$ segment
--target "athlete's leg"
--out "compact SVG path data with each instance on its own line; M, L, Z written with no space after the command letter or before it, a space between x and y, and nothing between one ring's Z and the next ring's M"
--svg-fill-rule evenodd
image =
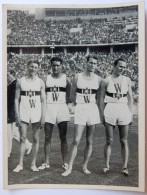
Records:
M17 172L18 172L23 169L23 161L25 150L25 145L27 134L28 123L22 122L21 123L21 127L19 128L20 134L20 152L19 163L17 167L12 171Z
M71 173L74 160L77 154L77 150L81 137L85 127L84 125L79 125L75 124L74 127L74 139L72 145L71 153L69 163L69 168L61 175L63 176L67 176Z
M123 163L123 168L127 168L128 162L129 151L128 148L128 133L129 125L119 125L118 128L119 128L120 140L121 144L121 148Z
M31 153L33 144L26 138L25 147L27 156L28 155ZM31 130L32 128L32 124L30 122L28 128L29 129Z
M13 128L13 138L18 142L20 142L20 135L18 127L17 128L16 123L14 123ZM32 142L31 144L27 138L26 137L25 147L27 151L26 150L27 155L30 154L32 147Z
M106 166L106 168L110 169L109 168L110 159L111 153L111 145L113 141L113 134L114 126L110 124L106 123L105 124L105 128L106 138L106 142L104 150L104 154Z
M13 132L12 123L8 123L10 124L7 124L7 135L8 149L8 156L9 158L12 150L12 146Z
M61 142L61 152L62 156L63 164L66 163L67 163L67 142L66 138L67 130L67 122L64 121L64 122L59 123L58 126L59 130L59 134Z
M95 128L95 125L90 125L92 126L87 126L86 131L86 145L84 153L84 157L83 170L86 174L90 174L91 172L87 169L87 165L89 160L92 153L92 150L93 136Z
M20 134L20 159L19 164L22 165L23 165L23 161L25 150L25 145L27 134L28 123L22 122L21 123L21 127L19 128Z
M40 129L39 125L41 124L38 123L33 123L32 126L33 140L33 159L31 165L31 169L34 171L38 171L37 167L36 166L36 160L39 147L39 137Z
M15 123L15 126L13 130L13 137L16 141L20 142L20 133L18 128Z
M44 129L45 131L45 140L44 147L45 159L45 163L49 165L49 156L51 148L51 143L52 135L54 124L49 123L45 123Z
M47 168L50 168L49 162L49 158L51 147L51 143L52 135L54 124L53 124L46 122L45 123L44 127L45 135L44 150L45 157L45 161L42 165L38 167L39 170L43 170Z
M14 123L13 132L13 138L18 142L20 142L20 135L18 127L17 128L16 123ZM26 146L26 149L29 149L31 145L32 148L32 143L30 142L29 141L26 137L26 144L25 142Z

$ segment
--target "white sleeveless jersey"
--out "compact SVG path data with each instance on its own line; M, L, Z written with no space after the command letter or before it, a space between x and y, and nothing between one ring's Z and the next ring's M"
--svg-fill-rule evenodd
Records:
M83 77L82 73L79 73L78 76L77 86L76 97L76 103L78 104L95 103L96 103L96 94L99 87L99 81L98 81L99 79L97 75L95 73L94 76L91 80L87 80Z
M59 103L66 103L66 91L67 81L65 73L64 75L63 73L61 77L56 79L54 78L50 75L47 76L46 86L47 102L48 103L56 104Z
M37 77L33 81L29 81L25 78L27 77L22 77L20 80L21 95L20 110L27 109L41 109L41 101L40 97L41 85L41 79Z
M109 76L108 79L108 84L107 91L105 97L105 103L127 103L128 101L127 95L128 89L128 85L127 78L126 76L122 76L121 82L119 83L114 83L114 81L113 81L111 76ZM107 92L113 94L113 97L112 97L108 95L107 96Z

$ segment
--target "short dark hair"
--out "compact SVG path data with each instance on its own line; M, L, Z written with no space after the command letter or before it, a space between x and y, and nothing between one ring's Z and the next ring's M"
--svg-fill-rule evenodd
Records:
M114 61L114 67L117 66L118 62L120 61L127 62L122 58L118 58L118 59Z
M39 65L38 66L39 68L40 64L38 60L32 59L30 61L29 59L27 65L28 67L31 63L35 63Z
M98 61L98 58L96 54L90 54L92 55L88 55L87 58L87 63L91 57L92 58Z
M56 56L57 57L52 57L51 60L51 66L53 61L58 61L62 64L63 61L60 57Z

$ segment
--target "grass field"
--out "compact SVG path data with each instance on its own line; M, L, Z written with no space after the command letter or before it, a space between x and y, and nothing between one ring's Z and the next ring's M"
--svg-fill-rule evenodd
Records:
M93 146L93 152L89 162L88 167L92 174L86 176L81 170L82 166L84 149L85 145L85 131L82 137L80 144L79 143L78 153L74 163L72 175L71 173L68 177L62 177L60 173L63 173L61 156L60 147L60 143L58 131L57 127L55 126L53 134L52 142L52 146L50 158L50 162L51 168L49 169L37 172L31 172L30 167L32 156L30 155L24 157L24 170L18 173L11 172L18 164L19 150L19 144L13 139L13 148L11 156L8 163L8 184L70 184L74 184L97 185L104 185L123 186L138 187L138 116L135 114L133 123L130 127L129 134L129 148L130 152L128 168L129 168L129 177L125 177L121 174L122 166L122 162L120 145L118 132L116 127L114 134L114 140L112 148L111 164L110 165L111 171L106 175L103 174L102 170L104 167L104 157L103 153L105 141L105 134L103 125L98 125L95 130ZM37 161L37 166L40 166L44 160L44 151L43 147L44 143L44 132L43 129L40 133L40 146ZM70 150L71 143L73 138L73 123L70 122L68 125L68 131L67 138L69 149ZM31 130L29 130L28 133L29 140L31 141Z

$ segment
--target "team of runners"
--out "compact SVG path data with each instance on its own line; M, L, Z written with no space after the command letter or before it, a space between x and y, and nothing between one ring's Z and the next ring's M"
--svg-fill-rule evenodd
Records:
M131 124L133 119L133 100L131 86L131 80L123 74L127 66L126 62L121 58L117 59L114 63L112 70L112 74L108 77L104 79L94 73L98 66L98 59L96 55L89 55L83 72L74 75L70 81L67 77L66 74L62 73L62 59L58 57L53 57L51 60L51 74L47 75L43 82L37 75L39 68L39 63L35 60L30 60L27 65L27 71L26 76L17 81L15 93L15 111L16 125L19 129L20 135L20 150L19 163L13 171L16 172L23 170L23 160L25 152L25 145L27 138L27 128L31 125L33 137L33 159L30 167L32 171L39 171L50 168L51 146L52 133L55 124L57 124L59 131L59 135L61 143L61 149L62 161L61 165L65 170L61 175L65 177L72 173L72 169L75 158L77 154L78 146L84 130L86 128L86 144L84 152L84 161L82 167L82 171L86 174L91 174L91 172L88 168L88 162L92 153L92 147L94 132L96 128L96 124L103 123L105 128L106 142L104 150L105 161L106 163L103 172L107 173L111 170L110 165L111 147L113 139L113 135L114 129L117 125L119 130L123 161L122 172L125 176L129 176L128 167L128 158L129 154L128 150L128 136L129 124ZM71 150L68 157L67 137L68 123L70 120L70 115L69 111L74 107L74 135ZM44 144L44 153L45 159L43 164L38 167L36 166L36 162L39 145L39 138L40 128L44 128L45 137Z

